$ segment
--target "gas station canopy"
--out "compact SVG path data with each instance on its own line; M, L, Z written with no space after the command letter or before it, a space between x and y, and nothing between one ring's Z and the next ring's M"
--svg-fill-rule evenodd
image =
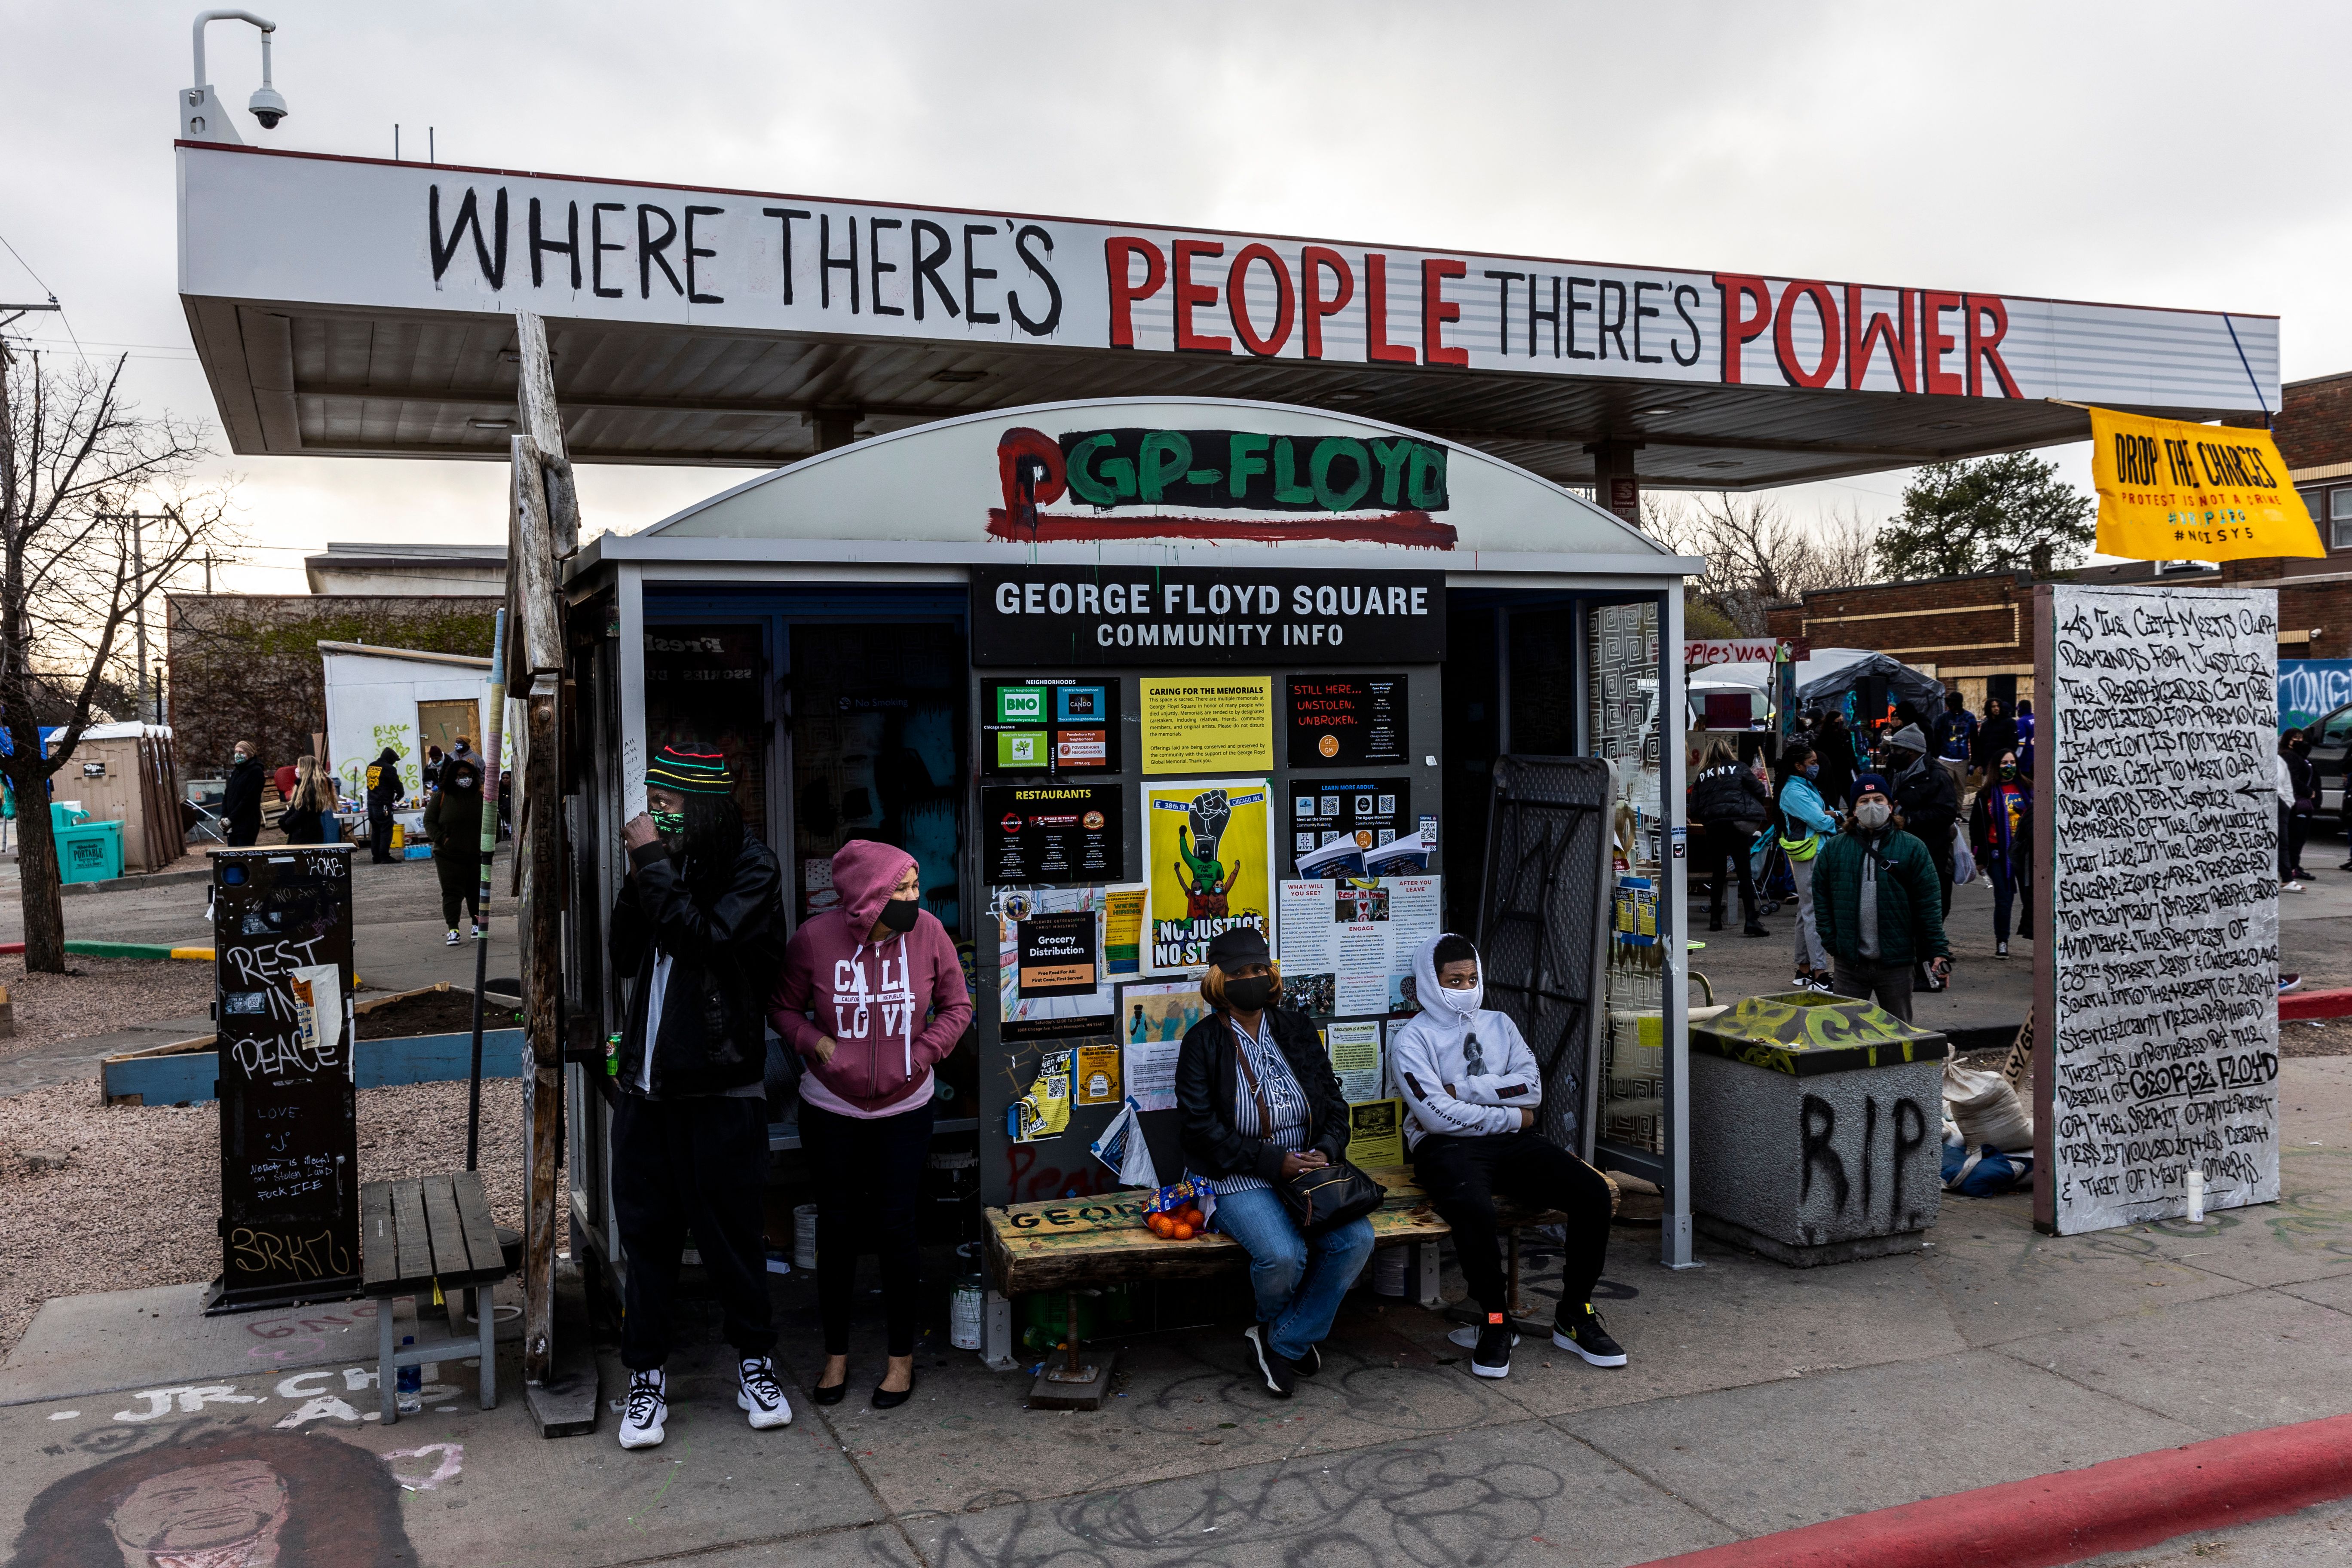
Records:
M505 458L517 409L516 310L546 317L571 457L578 461L776 467L852 440L953 416L1082 397L1213 395L1342 409L1472 446L1561 483L1633 477L1643 487L1743 489L2084 438L2086 403L2192 420L2276 409L2278 324L2273 317L1290 238L332 156L180 141L180 293L233 450L236 453Z

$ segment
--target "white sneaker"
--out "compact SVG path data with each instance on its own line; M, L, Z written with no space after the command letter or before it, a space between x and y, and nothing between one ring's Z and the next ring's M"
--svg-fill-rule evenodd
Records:
M789 1403L774 1373L771 1358L764 1355L754 1358L743 1358L739 1364L738 1407L749 1413L749 1423L753 1429L767 1429L789 1426L793 1417Z
M2293 880L2289 880L2282 884L2281 891L2284 892L2300 894L2305 890L2302 883Z
M624 1414L618 1435L620 1446L628 1450L659 1446L664 1441L667 1412L666 1374L662 1369L634 1373L625 1398Z
M460 934L455 927L448 929L445 940L445 945L455 946L459 945L461 942Z

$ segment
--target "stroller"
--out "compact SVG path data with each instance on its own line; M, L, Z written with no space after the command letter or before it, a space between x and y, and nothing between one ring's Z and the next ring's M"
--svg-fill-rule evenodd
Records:
M1768 826L1750 847L1751 875L1756 889L1759 914L1769 915L1796 899L1796 888L1785 850L1780 846L1778 826Z

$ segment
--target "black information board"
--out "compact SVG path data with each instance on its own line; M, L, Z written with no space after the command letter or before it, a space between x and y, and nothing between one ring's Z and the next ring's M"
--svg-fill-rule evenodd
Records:
M1084 884L1124 881L1123 785L1041 782L1031 785L985 786L982 790L984 879L994 885Z
M1119 772L1119 684L1116 677L1095 678L1050 677L1017 680L992 679L983 682L982 771L992 776L1045 773L1100 776Z
M1330 781L1317 778L1293 779L1287 790L1290 806L1290 862L1295 876L1339 877L1362 875L1361 859L1300 868L1299 862L1341 839L1353 847L1358 857L1418 830L1412 805L1410 777Z
M1294 769L1346 768L1409 763L1410 741L1405 675L1292 675L1287 681L1288 702L1286 719L1288 765Z
M1101 957L1097 943L1098 912L1091 910L1034 913L1015 925L1018 953L1016 982L1019 995L1024 998L1094 994L1099 987Z
M356 1295L361 1274L353 1072L351 845L217 850L213 852L223 1270L205 1301L210 1314Z
M972 567L972 659L980 667L1213 665L1265 667L1354 660L1389 664L1439 663L1445 658L1446 598L1444 573L1434 571L1024 565Z

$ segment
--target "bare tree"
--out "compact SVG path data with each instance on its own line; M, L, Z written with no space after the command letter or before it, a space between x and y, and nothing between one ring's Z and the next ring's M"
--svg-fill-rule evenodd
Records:
M1856 511L1833 511L1817 529L1804 529L1771 496L1721 493L1698 499L1644 497L1643 530L1680 553L1700 556L1707 565L1692 590L1695 602L1718 614L1742 636L1764 636L1768 606L1811 592L1872 580L1875 529Z
M0 722L9 744L0 767L18 803L20 878L26 970L62 973L65 963L60 881L47 801L49 778L68 763L94 711L119 678L123 635L137 606L224 532L225 495L179 493L194 464L206 454L193 426L169 416L142 417L120 395L126 355L110 368L75 357L58 369L41 353L13 352L0 343ZM147 510L143 548L135 549L123 513ZM45 717L64 726L46 756L38 731Z

